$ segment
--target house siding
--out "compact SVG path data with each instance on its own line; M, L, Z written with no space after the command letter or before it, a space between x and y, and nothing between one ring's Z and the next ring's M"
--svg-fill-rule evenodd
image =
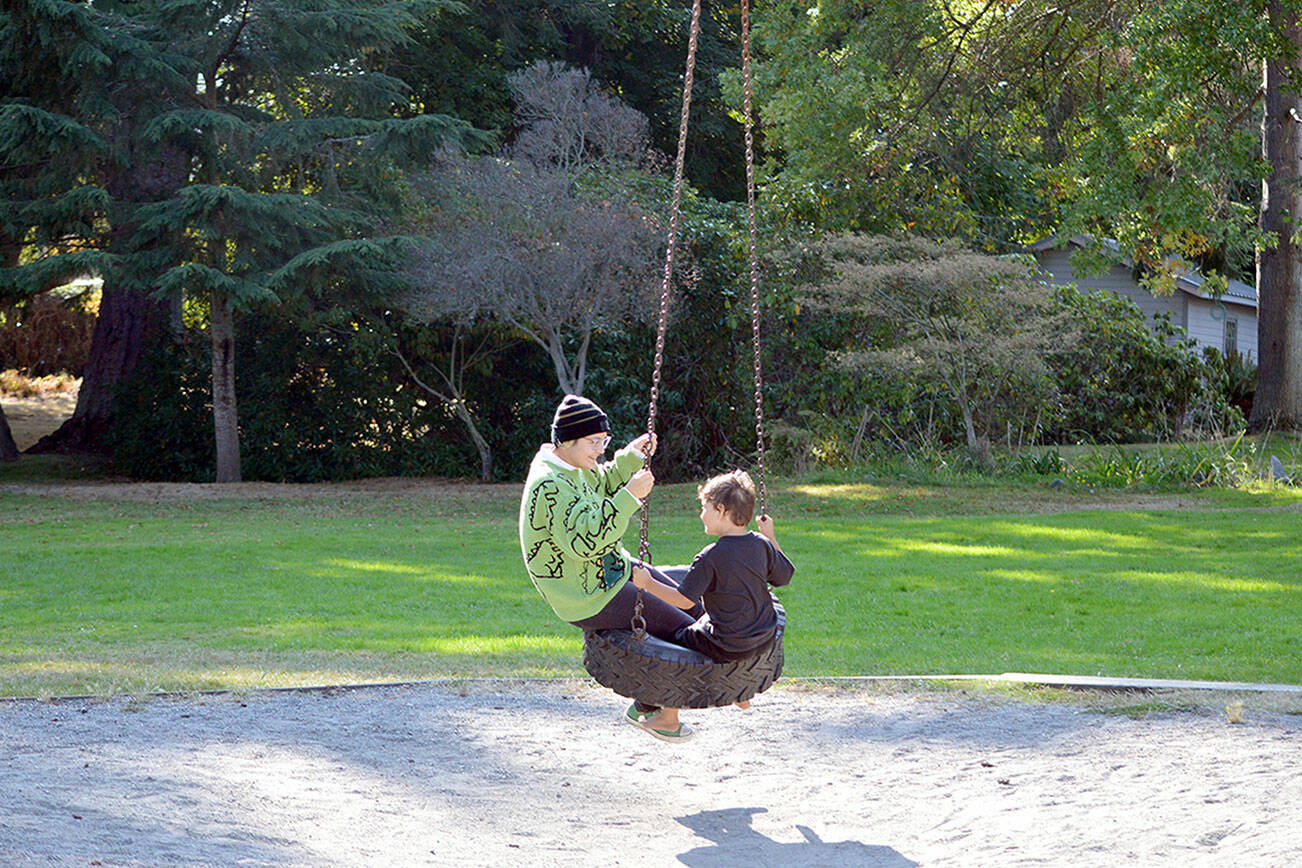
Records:
M1225 344L1225 318L1237 320L1237 347L1255 361L1257 354L1256 310L1253 306L1224 301L1225 316L1218 320L1212 315L1216 302L1178 290L1171 295L1157 296L1138 284L1128 266L1117 264L1104 273L1076 280L1067 249L1046 249L1035 254L1049 282L1055 285L1074 284L1083 291L1110 291L1135 303L1151 322L1157 313L1168 312L1172 324L1185 330L1186 334L1200 346L1211 346L1223 351Z
M1218 318L1220 310L1215 302L1205 299L1190 297L1188 301L1190 313L1190 320L1187 329L1189 336L1201 345L1217 347L1223 351L1225 347L1225 323L1230 320L1237 321L1237 347L1239 352L1255 359L1257 355L1256 311L1234 303L1223 303L1223 314Z
M1173 325L1184 327L1186 322L1183 294L1179 293L1169 296L1156 296L1137 284L1129 268L1122 265L1114 265L1107 272L1082 279L1075 278L1069 259L1069 252L1065 250L1050 250L1038 255L1038 260L1048 275L1050 282L1055 285L1074 284L1083 291L1108 291L1133 301L1151 322L1159 312L1169 312Z
M1237 317L1238 325L1238 343L1239 351L1254 361L1258 358L1258 338L1256 310L1245 310L1243 314Z

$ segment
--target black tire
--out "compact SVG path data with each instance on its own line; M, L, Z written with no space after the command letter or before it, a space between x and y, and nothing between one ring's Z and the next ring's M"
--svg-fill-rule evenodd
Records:
M635 639L631 630L605 630L585 633L583 666L599 683L621 695L653 705L677 708L699 708L723 706L749 699L768 688L780 677L784 661L783 641L786 619L782 606L774 604L778 614L778 630L773 642L755 656L735 661L717 662L698 652L649 636L642 640Z

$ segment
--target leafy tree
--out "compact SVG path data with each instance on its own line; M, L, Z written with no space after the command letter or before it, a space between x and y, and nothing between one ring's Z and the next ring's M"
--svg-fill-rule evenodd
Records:
M648 292L654 282L660 241L654 224L630 196L612 170L629 164L645 152L645 123L641 116L599 91L586 73L543 62L511 77L522 129L514 145L495 157L471 158L455 153L444 154L421 188L427 202L416 227L432 240L421 253L414 274L419 287L404 303L407 309L426 322L447 319L468 324L485 317L506 324L544 350L551 362L561 391L582 393L594 331L615 326L646 309ZM451 393L452 400L464 407L463 397Z
M792 217L824 228L966 237L985 250L1006 250L1053 226L1053 191L1075 107L1098 42L1113 26L1119 1L1103 0L1016 3L892 0L876 3L773 4L758 11L755 32L763 53L756 72L757 97L772 159L768 168L770 194L789 203Z
M1295 117L1301 111L1302 33L1297 0L1258 3L1109 0L1005 4L980 0L974 3L923 2L780 4L764 9L758 31L767 53L757 80L772 153L771 189L794 204L794 216L826 226L957 234L996 250L1051 230L1118 240L1121 254L1144 266L1155 292L1170 291L1173 276L1194 263L1215 276L1258 276L1261 395L1252 408L1254 428L1302 425L1302 258L1294 251L1297 178L1302 169ZM1108 256L1103 244L1085 258L1101 264Z
M1296 0L1253 3L1173 1L1142 6L1119 33L1113 50L1122 61L1109 66L1104 89L1088 111L1094 123L1082 132L1079 158L1069 169L1080 180L1069 212L1068 232L1084 227L1119 238L1123 251L1151 269L1158 292L1168 288L1174 273L1192 261L1218 274L1245 277L1255 269L1258 294L1259 385L1249 421L1253 429L1302 427L1302 267L1294 216L1302 205L1295 182L1302 169L1302 151L1295 118L1302 107L1298 78L1302 73L1302 32Z
M977 458L988 461L990 442L1022 415L1037 417L1054 394L1047 361L1050 350L1068 338L1068 329L1028 263L1020 259L979 254L952 242L841 234L828 240L822 248L832 277L817 287L809 302L831 312L852 311L887 331L887 336L832 352L833 360L853 376L885 371L915 382L932 383L952 400L961 420L968 448Z
M1260 72L1253 73L1254 41L1266 35L1259 24L1243 29L1255 12L1232 22L1226 3L1199 4L1198 10L1177 2L1147 5L1134 11L1101 48L1107 61L1100 66L1100 88L1088 96L1076 126L1069 170L1075 176L1063 230L1067 234L1089 233L1116 240L1121 251L1150 272L1155 291L1168 291L1180 266L1196 261L1214 273L1246 275L1256 241L1254 191L1261 177L1259 134L1249 110L1259 97Z

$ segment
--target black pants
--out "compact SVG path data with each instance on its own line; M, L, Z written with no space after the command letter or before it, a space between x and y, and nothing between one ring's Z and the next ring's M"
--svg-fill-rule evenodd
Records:
M643 592L643 612L647 633L665 641L674 642L679 631L691 626L705 612L699 603L691 610L683 610L664 602L651 594ZM572 623L585 630L631 629L634 609L638 592L631 580L624 584L616 594L598 614ZM677 587L689 568L685 566L661 569L647 565L653 577L664 584ZM655 713L659 707L635 701L637 711L647 714Z

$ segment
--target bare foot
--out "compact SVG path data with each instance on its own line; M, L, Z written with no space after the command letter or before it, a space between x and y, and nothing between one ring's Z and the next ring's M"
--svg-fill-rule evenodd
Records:
M672 709L662 708L659 712L646 719L645 723L652 728L667 731L672 731L677 730L680 724L677 709Z
M750 709L750 703L748 699L747 700L734 703L738 708L745 709Z

